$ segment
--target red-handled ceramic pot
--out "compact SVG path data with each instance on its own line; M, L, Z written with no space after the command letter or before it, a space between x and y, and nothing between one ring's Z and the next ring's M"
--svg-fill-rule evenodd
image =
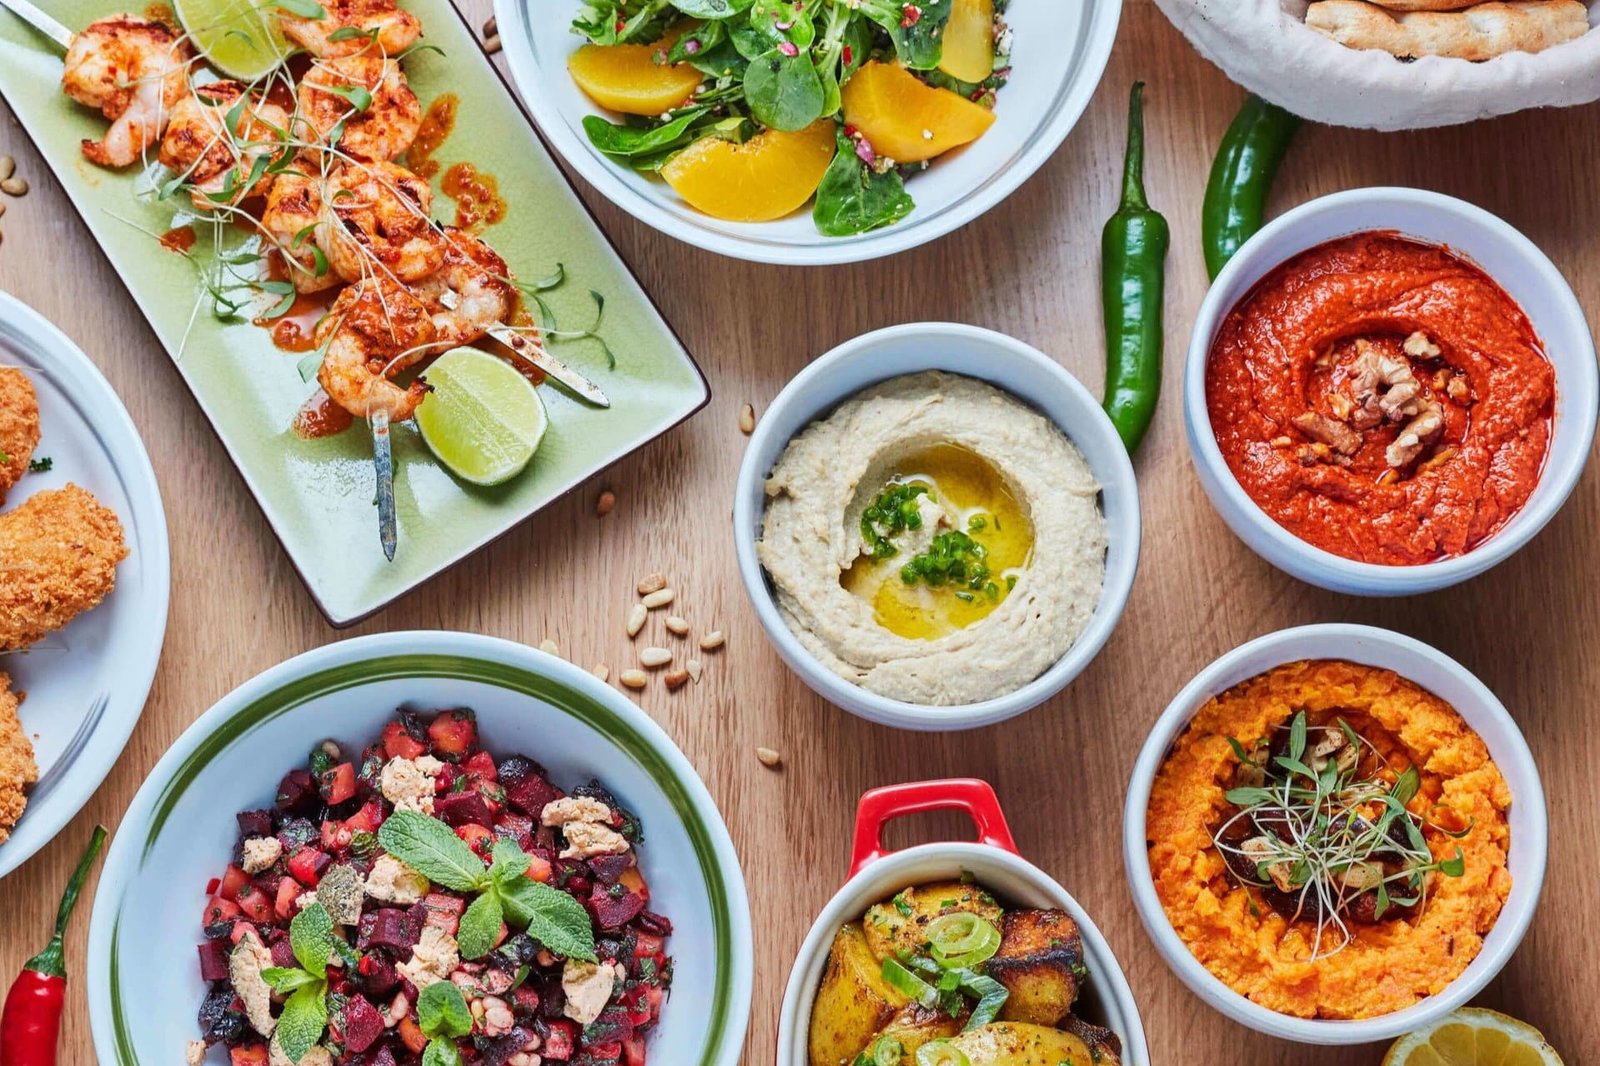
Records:
M871 906L909 886L970 875L1010 906L1058 908L1069 914L1080 927L1089 979L1073 1012L1086 1020L1113 1030L1122 1039L1124 1066L1149 1066L1149 1054L1139 1014L1125 977L1108 944L1082 907L1053 879L1019 855L993 787L978 779L949 779L888 786L866 792L858 806L848 880L823 909L801 947L782 1004L776 1056L776 1066L807 1066L811 1010L835 933L843 925L859 918ZM882 845L884 825L904 815L941 810L963 810L971 819L977 831L977 841L928 843L892 853Z

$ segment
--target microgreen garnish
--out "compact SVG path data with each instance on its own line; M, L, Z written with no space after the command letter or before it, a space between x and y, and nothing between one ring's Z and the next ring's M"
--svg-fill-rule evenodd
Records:
M918 497L925 496L932 498L931 491L926 485L911 483L894 483L885 488L861 514L860 529L864 543L871 558L878 560L888 559L899 553L897 548L891 539L903 531L922 529L923 518L918 506Z
M921 582L934 588L950 585L959 586L957 595L970 601L973 593L980 593L990 599L998 599L999 587L991 578L991 572L985 562L987 549L965 533L951 529L935 535L928 549L903 565L900 572L902 581L909 586Z
M1228 870L1240 882L1293 902L1291 921L1303 918L1316 922L1311 959L1333 956L1354 938L1350 926L1359 913L1376 922L1396 907L1411 908L1425 904L1430 873L1457 878L1465 873L1465 859L1459 846L1450 857L1436 859L1423 833L1430 828L1458 838L1471 829L1449 832L1407 809L1422 787L1421 774L1414 765L1404 768L1391 785L1386 782L1387 759L1342 717L1330 725L1311 726L1303 709L1287 725L1287 742L1278 755L1265 739L1249 748L1232 737L1227 740L1239 765L1238 784L1224 795L1239 810L1215 830L1214 845L1229 861Z
M327 17L327 11L315 0L272 0L272 6L301 18L319 21Z
M337 954L343 959L330 915L320 903L313 902L298 913L290 924L290 944L299 967L268 967L262 970L262 978L274 991L288 996L277 1023L276 1034L283 1051L292 1062L299 1062L320 1040L327 1026L327 970L330 958Z
M493 950L502 922L522 929L558 956L590 962L596 959L592 922L581 904L569 894L525 876L532 860L512 840L497 839L492 852L492 865L487 865L443 822L414 811L397 811L380 826L377 839L386 851L430 880L461 893L478 893L463 913L457 937L462 957L476 959Z
M51 471L53 464L53 459L49 457L40 457L31 460L28 466L29 473L45 473ZM0 453L0 463L9 462L9 456L4 456L4 453Z

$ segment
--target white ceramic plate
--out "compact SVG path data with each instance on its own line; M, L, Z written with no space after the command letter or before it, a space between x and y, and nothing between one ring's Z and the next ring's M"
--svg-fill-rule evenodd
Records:
M753 961L750 913L739 862L718 810L689 762L658 725L622 695L565 661L508 641L459 633L411 632L365 637L325 646L276 666L227 695L184 732L150 774L122 821L107 857L91 919L87 972L92 1034L101 1066L165 1066L180 1061L186 1042L199 1036L195 1014L206 990L195 960L207 880L221 875L238 835L234 812L270 803L282 774L303 763L310 748L330 737L349 744L368 744L401 704L424 711L463 706L475 709L484 745L498 757L520 751L547 767L555 783L567 789L596 777L643 821L642 868L651 890L651 909L669 916L676 928L667 946L676 963L672 992L648 1044L651 1060L672 1066L733 1066L740 1059L749 1010Z
M122 751L144 707L163 645L169 594L168 535L163 507L149 457L127 412L104 377L68 337L27 305L0 291L0 365L20 367L36 388L41 412L41 442L34 457L52 459L51 471L27 475L11 490L3 509L7 512L37 492L75 483L92 492L121 519L130 555L118 568L115 589L102 604L25 652L0 653L0 670L11 674L14 689L28 693L19 713L33 744L42 777L9 840L0 846L0 878L19 866L53 838L95 792Z
M580 123L587 114L619 119L596 106L574 85L566 69L567 57L584 42L569 27L583 0L495 0L496 19L509 66L520 93L546 141L589 182L630 215L688 243L741 259L793 265L857 262L904 251L952 231L980 216L1015 190L1051 156L1081 116L1103 74L1117 30L1123 0L1012 0L1004 16L1014 32L1011 80L998 96L995 125L977 142L940 159L905 183L918 208L899 224L850 238L825 237L816 231L808 206L790 217L767 223L733 223L716 220L693 209L663 182L642 176L609 160L592 147Z

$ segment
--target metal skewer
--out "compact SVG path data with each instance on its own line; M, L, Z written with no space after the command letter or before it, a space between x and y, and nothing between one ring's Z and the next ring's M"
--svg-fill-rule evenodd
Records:
M590 403L603 408L610 408L610 400L599 387L565 363L555 358L527 336L509 327L497 324L489 327L487 332L539 368L548 376Z
M10 11L37 31L52 40L63 50L70 48L74 35L69 29L28 0L0 0L0 6Z
M377 503L380 528L380 542L386 558L390 563L394 560L397 544L397 526L395 510L393 469L389 417L387 409L379 409L368 415L373 437Z

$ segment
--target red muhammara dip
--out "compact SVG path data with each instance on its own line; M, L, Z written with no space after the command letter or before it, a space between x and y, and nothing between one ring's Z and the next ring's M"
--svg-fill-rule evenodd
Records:
M1206 372L1206 396L1212 427L1227 465L1246 493L1279 524L1316 547L1359 561L1392 565L1419 564L1465 553L1496 531L1524 505L1539 479L1552 431L1555 374L1525 313L1488 275L1447 249L1372 231L1320 245L1279 266L1227 315L1214 342Z

